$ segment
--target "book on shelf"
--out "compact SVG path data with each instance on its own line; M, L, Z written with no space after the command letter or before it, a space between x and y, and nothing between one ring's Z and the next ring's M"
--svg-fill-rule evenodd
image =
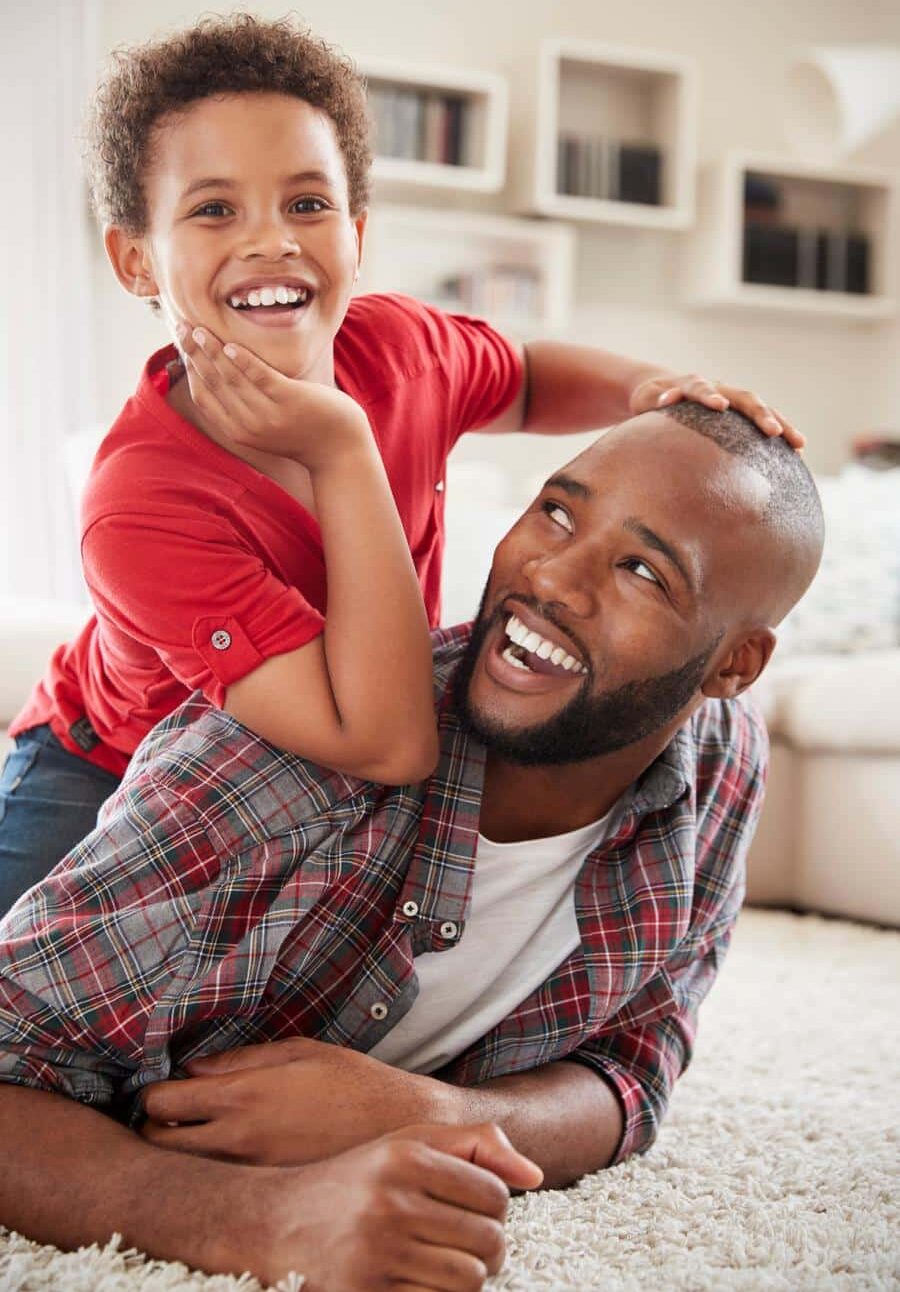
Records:
M865 294L869 293L869 239L864 235L853 232L773 224L751 220L745 223L743 249L743 282L824 291L832 291Z
M445 307L494 317L513 318L535 317L541 309L542 287L541 276L537 270L529 266L497 264L447 278L438 285L439 302Z
M558 138L556 187L559 194L654 205L661 204L662 152L656 145L629 143L605 137L588 137L564 133Z
M381 156L448 165L466 165L467 146L466 127L470 105L463 96L375 81L368 84L368 97L375 128L376 153Z

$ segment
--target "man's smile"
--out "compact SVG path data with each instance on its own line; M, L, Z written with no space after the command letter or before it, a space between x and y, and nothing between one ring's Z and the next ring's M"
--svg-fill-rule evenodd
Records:
M515 612L505 606L498 616L498 622L489 635L484 655L485 670L492 680L510 689L530 693L543 693L583 679L589 668L571 649L571 644L555 626L531 610L517 605Z

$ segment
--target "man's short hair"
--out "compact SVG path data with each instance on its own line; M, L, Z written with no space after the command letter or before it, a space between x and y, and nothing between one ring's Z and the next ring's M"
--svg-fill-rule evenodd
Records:
M370 124L364 80L350 60L288 17L269 22L241 12L226 18L209 17L174 35L114 52L111 68L100 84L90 117L85 157L94 208L101 222L115 224L134 236L146 233L148 216L143 180L148 166L154 128L169 114L181 112L203 98L250 92L276 93L296 97L327 114L333 122L346 171L351 215L356 216L368 205L371 159Z
M746 416L734 409L714 410L693 401L683 401L660 410L681 424L710 439L726 451L744 460L769 482L771 492L762 519L787 538L794 538L820 553L824 535L824 520L821 502L814 480L801 455L787 443L783 436L767 436Z

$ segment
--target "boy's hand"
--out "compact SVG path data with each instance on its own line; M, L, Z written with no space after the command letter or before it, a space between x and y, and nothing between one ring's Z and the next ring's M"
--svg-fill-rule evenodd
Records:
M224 344L206 328L192 328L180 322L176 330L192 399L209 427L236 444L295 460L312 472L330 462L335 454L371 436L368 420L360 404L336 388L315 382L286 377L243 346Z
M723 411L730 406L752 420L765 435L772 436L783 435L787 443L799 451L805 444L805 437L784 417L752 392L693 374L681 377L664 374L641 382L631 393L630 412L637 414L668 406L683 400L692 400L718 411Z

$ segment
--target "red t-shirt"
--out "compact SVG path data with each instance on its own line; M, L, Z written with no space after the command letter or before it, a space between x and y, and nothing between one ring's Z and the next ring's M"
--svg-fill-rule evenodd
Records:
M55 651L45 676L9 729L11 736L46 722L67 749L116 774L122 774L142 736L196 688L220 706L228 687L270 657L302 646L321 631L326 602L326 576L318 522L280 486L206 437L165 403L173 346L151 356L139 384L98 450L82 503L82 561L96 612L76 639ZM461 433L490 423L508 407L519 389L523 371L517 350L484 322L439 311L399 294L355 297L333 344L337 384L365 408L384 463L418 573L431 624L438 624L443 543L443 491L447 455Z

